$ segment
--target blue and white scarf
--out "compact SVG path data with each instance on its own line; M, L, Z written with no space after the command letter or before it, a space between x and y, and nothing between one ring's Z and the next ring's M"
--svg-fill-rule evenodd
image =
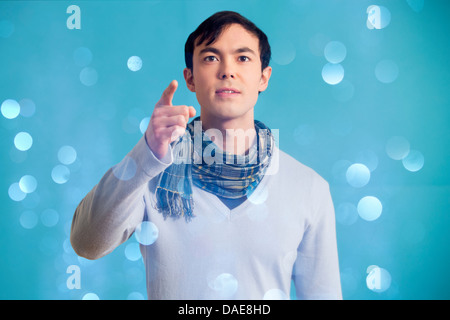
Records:
M171 144L173 151L173 162L161 175L156 190L156 206L158 210L165 217L172 217L176 218L183 217L188 220L194 216L194 204L192 188L193 184L202 189L223 198L232 199L238 199L245 196L250 196L262 179L270 163L274 145L274 139L270 129L261 122L254 120L257 141L246 155L235 155L222 151L209 137L203 130L198 130L197 126L201 126L200 116L187 125L186 133Z

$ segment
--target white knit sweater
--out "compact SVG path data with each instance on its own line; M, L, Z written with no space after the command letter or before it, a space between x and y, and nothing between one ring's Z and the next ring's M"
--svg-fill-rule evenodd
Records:
M164 159L159 160L152 154L143 136L137 144L119 164L108 170L98 184L86 195L77 208L72 222L71 243L77 254L89 259L97 259L109 253L126 240L135 232L147 242L142 242L141 249L146 268L148 299L266 299L289 298L291 279L295 285L297 299L342 299L336 239L334 209L327 182L316 173L279 149L275 148L272 162L265 176L251 197L231 210L216 196L194 186L193 190L195 217L189 223L182 219L163 218L155 209L154 194L158 176L173 160L171 148Z

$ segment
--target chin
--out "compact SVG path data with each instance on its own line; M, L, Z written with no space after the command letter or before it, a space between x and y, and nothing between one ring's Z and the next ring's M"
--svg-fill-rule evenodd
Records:
M216 114L208 114L207 118L208 117L214 119L213 122L220 126L220 123L226 126L226 127L230 126L234 127L236 125L240 126L243 125L242 120L245 120L244 121L244 123L248 121L253 121L254 119L252 118L248 120L243 119L251 115L240 114L224 113L220 113Z
M241 105L226 103L228 104L217 103L219 104L210 104L209 106L206 104L201 105L201 114L205 117L212 119L223 121L228 121L242 119L249 117L253 118L253 107L244 107Z

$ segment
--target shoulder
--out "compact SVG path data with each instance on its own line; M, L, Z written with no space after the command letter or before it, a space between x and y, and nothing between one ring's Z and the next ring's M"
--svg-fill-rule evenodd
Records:
M301 183L301 182L306 183L310 187L315 186L321 188L328 188L328 182L318 173L312 168L304 164L290 155L284 151L276 147L274 154L274 164L278 161L277 168L278 173L283 180L291 181Z
M289 212L295 216L307 219L308 224L318 221L320 214L316 214L320 211L321 206L328 204L331 196L328 182L318 173L310 167L304 164L287 153L277 148L274 151L271 167L271 174L266 181L270 194L277 199L276 205L280 208L287 208L284 212Z

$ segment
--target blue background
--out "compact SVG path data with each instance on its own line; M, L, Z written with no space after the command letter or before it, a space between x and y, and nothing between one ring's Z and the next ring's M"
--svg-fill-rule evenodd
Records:
M336 210L338 246L344 299L450 299L449 254L450 228L449 106L449 6L447 1L410 0L372 1L303 0L263 1L165 1L0 1L0 103L14 99L20 106L20 114L10 119L6 116L6 102L0 118L1 181L0 186L0 299L81 299L91 292L101 299L146 299L144 265L136 254L137 243L134 236L108 256L95 261L78 258L70 246L69 237L71 220L77 204L111 166L119 162L143 135L138 125L150 115L164 88L175 78L180 84L173 103L192 105L200 112L195 95L187 90L183 78L185 39L202 21L219 10L235 10L252 20L268 35L273 50L273 73L268 90L261 95L255 109L256 118L279 130L279 146L300 161L313 168L329 181ZM327 83L321 71L328 62L325 47L332 40L344 45L346 54L340 64L345 72L343 80L334 85ZM357 208L360 199L366 196L376 197L382 205L381 216L369 222ZM391 16L383 29L370 29L367 25L369 5L384 6ZM402 158L414 150L425 159L416 172L408 170L403 160L391 158L390 151L405 148ZM384 292L376 292L365 281L374 264L389 273L391 281L382 280ZM370 178L357 187L347 175L347 169L356 162L370 168ZM81 29L67 29L67 7L74 4L81 8ZM69 289L67 268L72 265L80 266L81 289ZM23 130L34 139L29 149L20 152L13 140ZM34 176L37 186L25 193L13 190L24 175ZM76 152L76 161L57 158L62 146L71 146ZM141 70L131 72L126 61L132 56L139 56L143 62ZM54 166L65 166L66 173L61 184L52 173ZM402 137L403 144L394 143L393 137Z

